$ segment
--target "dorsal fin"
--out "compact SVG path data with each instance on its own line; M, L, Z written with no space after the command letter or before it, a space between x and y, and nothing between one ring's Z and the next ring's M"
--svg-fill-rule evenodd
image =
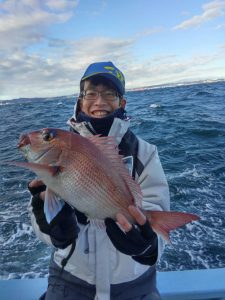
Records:
M101 152L109 161L109 163L113 169L115 169L120 176L118 177L122 179L127 189L130 193L133 201L129 204L134 204L140 207L141 207L142 199L142 195L140 187L135 180L133 180L128 171L125 165L122 160L123 156L118 154L118 147L113 136L106 136L94 135L96 136L88 137L88 140L92 142Z

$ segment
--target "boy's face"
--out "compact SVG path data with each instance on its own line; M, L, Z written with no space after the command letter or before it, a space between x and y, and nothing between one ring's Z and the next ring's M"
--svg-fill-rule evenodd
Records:
M84 91L88 92L89 96L95 93L95 91L100 92L97 97L96 99L91 99L91 96L87 97L83 96L82 100L80 102L80 107L83 112L87 115L94 118L102 118L106 117L118 108L123 107L124 108L126 104L126 100L124 99L120 99L116 94L115 97L110 96L110 95L115 93L115 90L106 86L102 84L97 85L97 86L92 84L89 80L85 80L84 85Z

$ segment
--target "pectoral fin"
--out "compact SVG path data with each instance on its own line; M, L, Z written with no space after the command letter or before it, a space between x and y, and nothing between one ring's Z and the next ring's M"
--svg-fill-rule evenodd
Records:
M22 162L12 161L8 161L3 163L13 165L20 167L32 170L35 173L45 172L51 175L52 176L56 175L62 168L59 166L51 166L44 164L40 164L29 162Z
M54 218L61 210L63 207L65 203L60 197L55 194L52 190L47 187L45 195L44 207L44 211L46 218L47 222L50 223Z

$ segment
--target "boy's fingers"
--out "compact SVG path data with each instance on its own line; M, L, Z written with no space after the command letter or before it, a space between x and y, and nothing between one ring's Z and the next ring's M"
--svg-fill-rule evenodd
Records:
M130 213L132 217L136 220L137 224L142 225L144 225L146 222L146 216L142 213L140 209L132 205L131 204L128 208Z
M132 225L130 223L124 215L120 213L118 213L116 217L117 219L117 221L121 227L123 231L127 232L131 230L132 229Z
M35 179L33 180L29 183L29 187L31 188L35 188L45 184L43 182L42 180Z
M39 196L41 200L43 200L44 202L45 198L45 191L41 192Z

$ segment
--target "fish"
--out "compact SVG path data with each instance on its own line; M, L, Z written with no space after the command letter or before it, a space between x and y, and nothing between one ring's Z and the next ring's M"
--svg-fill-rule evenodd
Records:
M146 216L155 232L163 237L165 241L170 242L170 231L182 226L193 221L199 220L199 216L190 213L173 211L159 211L145 210L142 206L142 193L139 184L130 175L123 161L123 157L119 153L118 147L115 142L114 137L97 135L89 137L85 137L73 132L57 128L45 128L21 135L17 147L22 153L26 161L10 162L14 165L32 170L44 183L47 186L45 204L46 209L45 212L48 217L51 215L49 222L54 215L54 210L61 210L61 199L86 215L88 219L98 219L103 220L109 217L115 220L117 213L121 213L132 223L136 223L130 214L128 208L130 205L134 205L140 209Z

